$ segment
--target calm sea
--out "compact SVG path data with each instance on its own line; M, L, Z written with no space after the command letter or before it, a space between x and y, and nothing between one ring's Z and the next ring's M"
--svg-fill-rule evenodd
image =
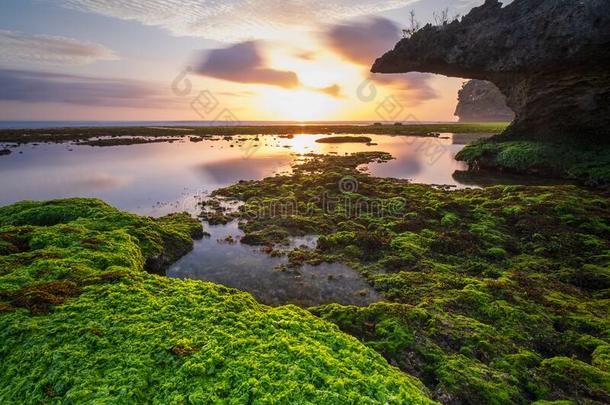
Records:
M369 125L380 121L309 121L305 122L293 121L242 121L238 123L233 122L211 121L0 121L0 129L19 129L23 128L27 129L46 128L83 127L120 127L161 126L225 126L244 125L248 126L291 125ZM440 123L442 122L403 122L406 124L425 124ZM385 125L390 122L384 122Z

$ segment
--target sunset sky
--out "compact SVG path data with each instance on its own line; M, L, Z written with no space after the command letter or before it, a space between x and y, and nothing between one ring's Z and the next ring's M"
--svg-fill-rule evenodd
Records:
M0 4L0 120L281 120L452 120L458 90L464 80L420 73L372 76L367 72L375 58L394 46L407 24L409 11L413 9L421 23L432 22L434 12L449 6L450 15L464 14L484 0L308 0L227 0L3 0Z

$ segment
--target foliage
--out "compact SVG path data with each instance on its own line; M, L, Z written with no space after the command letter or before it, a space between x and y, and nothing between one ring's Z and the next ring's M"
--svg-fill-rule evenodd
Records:
M418 381L389 366L381 356L339 331L337 327L293 306L271 308L256 303L250 295L209 283L171 279L144 272L147 264L165 258L174 260L190 248L193 237L202 236L201 224L182 213L153 220L121 212L98 200L69 199L44 202L23 202L0 209L0 403L154 403L173 404L196 403L431 403Z
M608 365L610 337L610 201L607 194L574 186L505 186L449 191L402 180L371 177L359 168L367 161L383 162L391 158L387 154L371 152L340 156L309 155L294 168L292 175L280 175L259 181L241 182L215 193L245 201L240 213L242 229L248 234L264 235L266 229L293 235L311 233L320 235L316 249L297 249L296 262L342 261L359 270L388 301L361 308L336 304L310 309L313 313L336 324L344 331L357 337L403 370L421 379L441 403L527 403L538 400L606 403L610 394ZM346 207L356 201L387 203L401 200L401 209L390 212L362 211L350 214ZM304 210L295 215L274 215L259 209L289 200ZM348 177L358 185L345 192L340 183ZM323 204L334 201L330 208Z
M468 145L456 155L456 159L465 161L472 167L486 168L519 173L534 174L578 180L586 185L597 186L608 186L610 182L610 148L563 144L556 144L528 141L501 141L492 138L487 140L479 140Z

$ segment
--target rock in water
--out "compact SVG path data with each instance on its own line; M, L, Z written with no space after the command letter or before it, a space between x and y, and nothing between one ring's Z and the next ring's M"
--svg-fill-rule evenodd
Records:
M505 136L542 140L575 137L585 141L610 143L610 39L610 2L606 0L517 0L504 7L498 0L488 0L481 6L475 8L461 19L438 26L427 25L408 38L403 39L390 51L377 60L371 70L380 73L427 72L492 81L507 97L507 104L516 114L515 120L505 132Z
M490 82L481 80L470 80L464 84L458 94L458 103L454 115L459 117L459 122L497 122L512 121L514 118L514 113L506 104L506 98L494 84Z

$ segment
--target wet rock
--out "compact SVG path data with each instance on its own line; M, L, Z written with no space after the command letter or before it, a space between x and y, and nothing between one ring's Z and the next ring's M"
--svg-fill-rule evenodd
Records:
M145 271L152 274L163 275L167 266L166 264L168 261L164 254L160 254L162 255L152 256L147 258L145 262L144 267Z

